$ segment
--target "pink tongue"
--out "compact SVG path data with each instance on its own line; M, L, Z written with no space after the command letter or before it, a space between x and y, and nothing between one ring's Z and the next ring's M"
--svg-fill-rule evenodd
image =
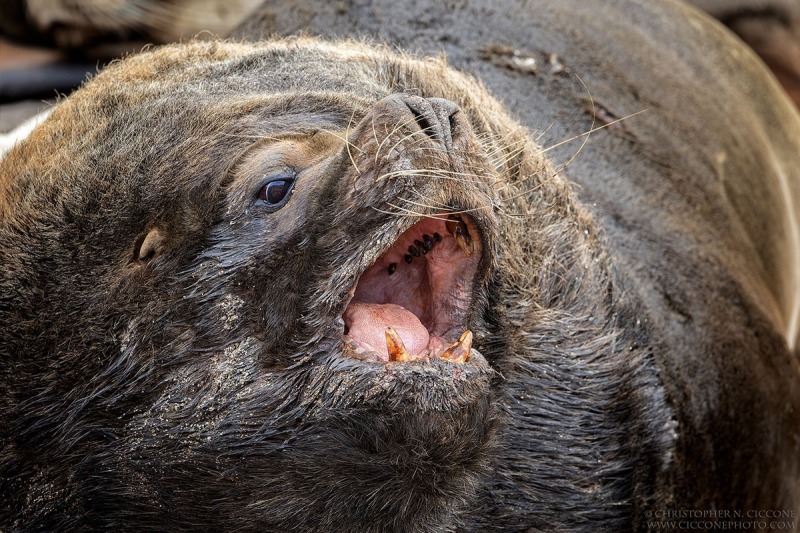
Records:
M388 352L385 338L385 329L390 326L398 333L409 353L419 355L427 348L429 341L429 333L425 327L414 314L403 307L395 304L371 304L356 302L351 302L343 314L343 318L348 328L348 335L360 344L367 348L388 356Z

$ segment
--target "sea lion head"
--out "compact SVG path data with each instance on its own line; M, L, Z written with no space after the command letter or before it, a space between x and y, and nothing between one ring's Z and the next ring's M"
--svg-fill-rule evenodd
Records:
M160 49L112 66L56 110L51 121L3 162L3 262L14 267L4 280L3 347L23 368L12 378L25 391L15 403L12 432L21 443L35 434L52 449L52 465L114 473L108 480L132 476L142 483L133 493L120 494L99 480L108 499L144 506L162 498L166 480L182 469L186 483L170 501L218 496L221 484L204 481L209 460L234 501L270 509L253 520L294 521L299 498L310 510L309 523L325 523L349 506L365 521L381 510L420 509L432 520L468 497L492 442L491 369L471 342L493 260L494 190L498 178L462 109L453 101L414 94L414 84L396 79L406 66L445 71L445 66L394 57L394 66L371 49L292 41L266 45L202 44ZM91 448L104 453L68 467L62 458ZM63 416L39 418L38 401ZM55 467L43 475L57 479L66 473ZM29 450L17 449L19 462Z
M553 353L553 369L575 357L613 345L615 334L598 330L607 316L608 278L589 218L571 202L568 189L516 124L477 82L448 68L443 60L419 60L353 42L330 44L306 38L264 43L192 43L151 50L112 65L56 108L49 119L2 160L0 188L0 311L4 449L0 465L8 497L0 508L16 525L57 527L148 523L318 530L452 527L474 496L496 450L502 377L534 343ZM546 387L530 391L550 407L553 394L583 394L581 386ZM573 330L592 332L592 341L578 351L560 321L569 314ZM565 401L556 412L583 409ZM557 311L581 305L582 313Z

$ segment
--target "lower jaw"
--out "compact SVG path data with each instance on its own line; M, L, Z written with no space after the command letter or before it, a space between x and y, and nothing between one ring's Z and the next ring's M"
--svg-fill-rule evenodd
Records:
M406 363L389 363L358 360L345 345L344 353L340 353L326 364L325 376L321 380L327 390L337 390L336 402L326 408L350 410L368 408L382 409L391 406L409 408L419 413L432 412L458 412L485 401L492 396L492 385L496 374L484 357L477 351L472 350L469 360L461 365L441 358L428 358Z
M386 454L411 452L412 441L418 452L436 458L435 468L445 468L450 460L459 465L466 457L452 456L454 450L463 455L472 454L492 444L495 430L500 415L493 385L497 375L483 357L476 351L471 361L463 365L455 365L442 359L433 359L413 364L397 364L391 365L364 363L350 358L337 360L342 364L333 369L329 367L327 376L317 384L323 388L303 416L307 422L358 429L347 437L356 448L382 447Z

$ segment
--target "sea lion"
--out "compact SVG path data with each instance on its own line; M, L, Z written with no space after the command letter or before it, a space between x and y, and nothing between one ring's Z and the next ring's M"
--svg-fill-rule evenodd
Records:
M5 530L68 529L401 531L640 530L672 510L796 510L800 427L800 368L797 350L797 223L800 117L755 56L715 24L678 4L610 2L591 13L578 1L555 4L533 2L511 21L498 10L475 21L464 14L484 4L467 2L451 21L434 12L434 24L463 38L443 59L418 59L364 43L297 38L255 43L193 43L163 47L116 63L54 109L50 117L0 160L0 423L0 522ZM495 36L473 47L487 23L531 58L556 52L564 68L534 76L491 60ZM425 50L436 33L413 32L414 6L395 3L398 43ZM383 7L316 18L359 36ZM593 119L605 124L567 163L561 141L592 130ZM522 125L475 79L447 65L471 63L473 72L520 118ZM335 33L309 23L306 32Z

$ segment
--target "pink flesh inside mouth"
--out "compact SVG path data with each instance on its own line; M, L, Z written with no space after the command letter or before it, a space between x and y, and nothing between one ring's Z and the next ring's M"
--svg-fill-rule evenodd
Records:
M464 326L472 299L473 286L481 257L482 244L477 230L470 217L454 214L443 214L423 219L401 234L391 248L360 276L351 301L343 313L345 328L344 342L356 358L369 361L412 361L437 357L461 363L468 361L473 335Z

